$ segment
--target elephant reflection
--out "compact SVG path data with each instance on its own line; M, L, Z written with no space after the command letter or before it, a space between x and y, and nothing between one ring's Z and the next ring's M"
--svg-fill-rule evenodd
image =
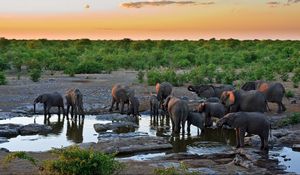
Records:
M52 130L52 133L58 135L61 133L62 133L62 132L64 125L65 116L62 117L62 119L60 115L58 115L57 120L58 121L50 121L50 119L46 117L44 117L44 124L50 126L51 126Z
M67 131L66 133L67 139L72 141L76 143L82 143L83 139L83 130L84 122L84 118L80 119L79 117L78 121L76 117L75 120L68 120L67 123Z

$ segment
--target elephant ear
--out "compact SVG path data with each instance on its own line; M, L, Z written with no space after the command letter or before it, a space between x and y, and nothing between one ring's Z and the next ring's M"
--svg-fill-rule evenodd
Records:
M42 95L41 96L40 102L43 103L47 102L48 100L48 95L44 94Z
M231 127L235 128L239 127L236 122L235 119L236 121L236 114L234 113L229 113L228 115L227 113L227 117L226 115L227 119L226 124L230 126Z
M158 94L160 87L160 83L156 83L155 89L156 87L156 93Z
M268 90L269 86L267 83L263 83L259 86L258 91L262 92L266 92Z
M203 112L205 109L206 104L204 103L200 103L198 107L198 112Z
M226 106L230 106L234 104L235 100L235 96L233 92L234 91L227 91L226 94L227 92L226 97L227 95L226 102Z

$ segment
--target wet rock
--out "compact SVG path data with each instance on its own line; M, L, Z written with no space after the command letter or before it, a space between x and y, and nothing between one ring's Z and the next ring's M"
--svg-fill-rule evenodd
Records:
M253 167L253 163L250 161L246 160L243 158L242 158L238 153L234 159L233 158L233 163L236 165L249 169L249 168Z
M125 129L134 130L136 128L138 128L138 125L134 123L130 122L112 122L114 123L100 124L94 124L94 128L96 132L106 132L107 130L111 130L115 131L120 130L123 128Z
M101 115L96 116L96 120L102 120L117 121L122 121L133 122L136 120L132 117L127 115L117 114L119 113L115 113L111 114L107 114Z
M187 171L193 174L193 173L206 174L219 174L217 172L209 168L188 168Z
M295 144L292 146L292 150L295 151L300 151L300 144Z
M51 132L52 130L52 128L50 126L37 124L27 124L29 125L21 126L19 129L19 133L22 135L27 135L42 134L46 134Z
M79 148L83 149L87 149L94 148L96 143L94 142L87 142L89 143L84 143L76 144L80 147Z
M282 144L287 145L288 145L299 144L300 142L300 130L297 130L293 131L289 131L289 133L287 135L283 136L277 140Z
M8 139L4 137L0 137L0 143L3 143L8 142Z
M297 104L297 100L294 98L290 100L290 103L293 104Z
M7 153L10 152L8 149L4 148L0 148L0 151L7 152Z
M260 147L261 145L261 141L259 136L258 135L254 135L250 137L245 137L244 141L245 145L248 145L254 147ZM277 143L277 138L275 137L271 137L273 138L269 138L269 144L273 145Z
M10 112L0 112L0 120L8 119L9 118L18 117L22 115L20 114Z
M279 138L286 136L290 133L289 132L287 129L280 129L278 130L273 130L272 133L273 136Z
M130 132L128 133L119 133L121 134L113 133L100 133L98 137L98 140L101 141L109 140L118 138L118 139L122 138L126 138L141 137L149 136L148 133L142 132Z
M19 130L18 130L21 125L13 124L0 124L0 137L17 137L15 136L19 135Z
M145 135L145 133L139 133L138 135L131 133L132 134L127 133L125 134L113 134L106 138L103 138L103 134L98 136L100 137L98 142L95 146L95 150L104 151L102 152L111 153L117 152L120 153L131 153L149 151L159 150L166 149L171 149L172 145L169 143L167 139L159 137L151 137L147 135L146 136L142 136L140 135Z

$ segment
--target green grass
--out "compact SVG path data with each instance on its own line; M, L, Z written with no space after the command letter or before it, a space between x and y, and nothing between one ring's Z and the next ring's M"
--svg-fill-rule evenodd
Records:
M50 152L57 156L57 159L49 160L44 161L41 165L37 165L38 161L29 155L25 152L17 152L8 154L4 159L4 165L6 165L16 158L28 160L30 162L34 165L39 167L42 172L40 173L51 174L74 175L108 175L115 174L120 171L123 167L123 165L114 159L114 155L109 155L89 149L87 150L81 149L77 146L72 146L66 148L58 149L54 149Z
M300 113L296 113L298 112L294 113L290 114L292 115L286 116L288 117L284 119L279 122L279 126L283 127L281 126L294 125L300 123Z

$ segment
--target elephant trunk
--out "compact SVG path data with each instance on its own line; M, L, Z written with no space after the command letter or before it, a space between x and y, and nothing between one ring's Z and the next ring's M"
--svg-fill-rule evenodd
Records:
M34 115L36 112L36 103L34 101Z

